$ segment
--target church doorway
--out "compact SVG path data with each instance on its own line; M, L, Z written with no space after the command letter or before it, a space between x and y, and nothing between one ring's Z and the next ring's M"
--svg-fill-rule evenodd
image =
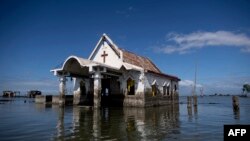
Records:
M80 83L80 90L81 94L79 95L84 96L86 95L86 87L84 82L82 80Z
M104 78L103 80L102 78L101 84L102 82L101 87L102 85L101 92L101 105L103 106L107 106L109 103L109 98L111 93L110 86L110 78Z

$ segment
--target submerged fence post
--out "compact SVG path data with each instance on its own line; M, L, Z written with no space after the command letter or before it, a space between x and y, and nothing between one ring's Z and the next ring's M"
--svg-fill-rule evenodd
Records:
M240 110L239 109L239 100L237 96L233 96L232 99L233 110L236 111Z
M191 108L192 106L192 98L189 96L187 96L187 108Z
M193 106L196 107L197 105L197 96L195 94L193 97Z

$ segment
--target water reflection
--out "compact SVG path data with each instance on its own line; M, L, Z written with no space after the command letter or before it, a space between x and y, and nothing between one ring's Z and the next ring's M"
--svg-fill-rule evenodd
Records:
M64 107L60 107L59 109L58 107L58 120L56 128L57 128L57 135L58 139L63 139L64 133L65 132L64 127Z
M41 112L45 111L47 107L48 108L52 108L52 104L42 104L38 103L40 104L35 104L36 111L37 110Z
M192 107L187 107L188 119L188 121L192 121L193 116L192 111Z
M198 119L198 106L194 106L194 118L197 119Z
M189 123L190 122L193 120L193 117L196 121L198 118L198 106L192 106L194 107L190 106L192 107L187 107L188 119Z
M197 113L193 106L192 107L191 112L188 112L186 104L180 104L180 113L179 110L179 106L172 105L167 107L144 108L106 108L95 110L90 107L82 107L68 106L61 108L57 105L36 104L29 98L25 104L24 99L18 98L11 102L7 101L0 105L0 110L2 114L0 114L0 134L1 140L7 140L11 141L22 140L34 140L38 141L51 140L223 140L223 126L228 123L233 124L250 124L250 111L250 98L241 98L240 109L238 112L234 112L232 108L231 97L204 97L199 100L199 105L197 105ZM186 101L186 97L179 100L182 101ZM189 118L193 121L189 122L188 118ZM198 117L196 118L196 113Z
M57 135L56 139L59 140L69 139L78 140L149 140L156 139L161 140L166 138L170 134L180 134L179 129L179 105L172 105L164 107L144 108L108 108L96 109L81 107L72 107L73 113L71 118L71 122L67 122L66 120L70 121L69 116L65 116L65 114L70 114L64 111L66 110L62 107L58 107L58 114L57 131Z
M127 133L128 140L150 140L154 139L161 140L165 138L171 133L175 132L175 134L178 134L177 130L175 129L179 127L179 107L175 105L170 105L172 106L163 107L145 108L147 109L139 108L125 108L124 111L124 116L127 127L126 133Z
M93 112L93 127L92 125L93 129L93 133L92 133L94 138L96 138L100 137L100 129L99 131L100 127L100 109L95 109Z
M237 110L233 109L234 117L234 119L238 119L236 120L240 119L240 110L239 109Z

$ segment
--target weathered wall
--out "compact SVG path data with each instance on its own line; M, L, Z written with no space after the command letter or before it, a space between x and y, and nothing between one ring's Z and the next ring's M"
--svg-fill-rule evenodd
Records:
M61 96L57 95L59 96L53 96L52 99L52 104L58 104L59 102L59 97Z
M162 77L158 75L150 73L146 73L145 76L145 93L150 94L152 91L152 86L155 82L160 93L160 95L163 95L163 89L164 87L162 86L168 86L170 87L170 91L173 95L175 92L174 87L176 84L177 90L179 89L178 82L176 81L171 80L164 77Z
M36 95L35 99L35 103L44 103L42 104L48 103L52 103L52 95Z
M168 105L174 103L178 103L178 96L177 92L174 91L174 86L175 84L178 90L178 82L176 81L171 81L171 80L164 77L161 77L157 75L146 73L145 75L143 72L135 71L124 71L123 74L124 75L119 78L119 80L121 83L121 89L124 96L123 106L128 107L144 107L157 106ZM127 89L127 82L128 78L135 80L135 95L127 95L126 91ZM156 85L157 84L159 92L156 96L152 96L152 85L155 80ZM170 95L163 95L163 86L164 86L169 84L170 88Z
M178 95L170 96L164 96L159 95L155 96L145 96L145 107L159 106L170 105L174 103L176 104L180 102L179 101Z
M35 103L46 103L46 97L41 95L39 95L35 97Z
M91 90L90 87L90 79L74 78L74 87L73 85L74 89L73 92L74 98L74 102L72 102L76 105L84 103L88 100L87 98L86 94L87 96L88 95L90 90ZM85 86L85 93L86 95L81 95L81 92L80 83L83 82Z
M80 84L81 80L85 85L85 89L87 94L90 90L90 80L89 79L75 78L74 79L73 94L75 95L76 94L80 94L81 93L80 88Z
M127 80L130 78L134 80L135 80L135 94L139 93L143 93L144 91L144 80L141 79L144 77L144 74L138 71L124 71L122 76L121 76L119 80L121 82L121 86L122 94L123 92L126 96L127 82Z
M123 106L128 107L144 107L145 105L144 94L142 93L136 93L136 95L125 95L124 102L123 101Z

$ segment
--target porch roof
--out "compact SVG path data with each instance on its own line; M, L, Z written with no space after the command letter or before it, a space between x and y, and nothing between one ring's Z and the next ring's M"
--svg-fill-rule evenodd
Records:
M138 71L143 69L141 68L127 63L123 63L123 64L120 68L116 68L105 64L90 60L75 56L71 55L73 56L70 56L66 59L61 67L50 70L52 72L55 74L58 72L66 72L73 73L77 74L77 71L80 71L78 70L82 69L82 71L86 71L81 73L87 74L89 73L89 67L93 67L97 66L107 68L109 70L115 71L118 72L121 70L122 66L127 70L136 70ZM75 65L75 67L78 66L78 68L75 68L75 69L68 66L68 65L72 65L72 60L76 61L79 65ZM80 73L81 72L78 72L79 75Z

